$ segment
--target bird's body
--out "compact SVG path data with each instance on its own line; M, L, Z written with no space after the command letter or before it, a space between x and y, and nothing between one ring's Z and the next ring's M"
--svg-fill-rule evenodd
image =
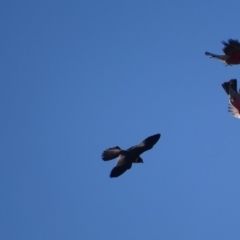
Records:
M222 85L222 86L227 94L228 94L229 98L229 106L228 110L234 117L239 118L240 118L240 92L237 91L237 81L236 79L232 79L227 82L224 82Z
M240 64L240 44L238 40L229 39L227 42L223 41L222 42L224 46L225 47L221 50L224 52L224 55L219 55L208 52L205 52L205 55L209 56L212 58L214 58L224 62L227 65L235 65Z
M159 139L161 135L160 134L156 134L156 135L151 136L142 141L141 143L126 150L122 150L121 148L117 146L112 148L106 149L102 154L102 159L105 161L111 160L118 157L117 163L115 167L113 168L111 172L110 177L117 177L124 173L124 172L132 167L132 163L143 163L143 159L139 156L144 152L149 150L156 144Z

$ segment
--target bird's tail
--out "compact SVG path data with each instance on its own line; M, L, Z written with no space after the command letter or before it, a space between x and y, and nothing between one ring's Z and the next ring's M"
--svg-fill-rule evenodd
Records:
M118 157L121 151L122 151L120 147L116 146L117 147L113 147L105 150L102 154L102 159L105 161L111 160Z

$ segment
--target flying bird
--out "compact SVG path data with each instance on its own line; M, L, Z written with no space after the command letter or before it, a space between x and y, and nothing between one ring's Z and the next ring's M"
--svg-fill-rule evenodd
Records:
M119 147L118 146L107 149L102 153L102 159L105 161L111 160L118 157L116 165L112 170L110 174L111 178L120 176L121 175L126 171L132 167L132 163L143 163L143 159L139 156L144 152L149 150L157 143L160 138L161 134L156 134L154 135L149 137L142 141L141 143L126 150L123 150Z
M219 55L208 52L205 52L205 55L210 56L210 58L214 58L224 62L226 66L227 65L235 65L240 64L240 42L237 40L229 39L227 42L223 41L222 42L222 43L224 46L222 50L224 53L224 55Z
M234 117L239 118L240 118L240 89L238 93L237 88L237 81L236 79L232 79L227 82L224 82L222 85L222 86L227 94L228 94L229 98L229 105L228 110Z

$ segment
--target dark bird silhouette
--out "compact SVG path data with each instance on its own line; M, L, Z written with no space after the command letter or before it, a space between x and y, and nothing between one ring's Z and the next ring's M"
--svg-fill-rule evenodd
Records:
M235 65L240 64L240 44L238 40L229 39L227 42L223 41L222 42L222 43L224 46L222 50L224 53L224 55L219 55L208 52L205 52L205 55L209 56L212 58L214 58L224 62L227 65Z
M111 160L118 157L117 163L115 167L111 170L110 176L111 178L120 176L121 175L127 170L131 168L133 162L134 163L143 163L143 159L139 156L146 151L150 150L158 141L160 138L161 134L157 134L152 136L151 136L142 141L141 143L126 150L123 150L119 147L118 146L107 149L102 153L102 159L105 161Z
M222 85L223 88L227 94L229 98L229 105L228 110L234 117L239 118L240 118L240 90L238 93L237 86L237 81L236 79L232 79L227 82L224 82Z

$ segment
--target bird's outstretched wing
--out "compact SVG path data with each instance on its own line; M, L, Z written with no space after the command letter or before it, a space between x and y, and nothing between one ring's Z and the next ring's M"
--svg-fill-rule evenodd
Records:
M238 40L229 39L227 42L223 41L222 42L224 46L224 48L222 49L225 54L229 56L235 53L236 52L240 52L240 44Z
M111 178L120 176L121 175L126 171L131 168L132 164L132 162L127 160L125 156L124 155L120 155L119 157L116 165L112 170L110 174L110 176Z
M102 159L105 161L111 160L118 157L120 153L121 149L120 147L116 146L117 147L113 147L105 150L102 154Z
M158 141L160 138L161 134L156 134L154 135L153 135L145 139L139 144L128 149L129 153L130 151L134 152L134 155L139 155L146 151L151 149Z

